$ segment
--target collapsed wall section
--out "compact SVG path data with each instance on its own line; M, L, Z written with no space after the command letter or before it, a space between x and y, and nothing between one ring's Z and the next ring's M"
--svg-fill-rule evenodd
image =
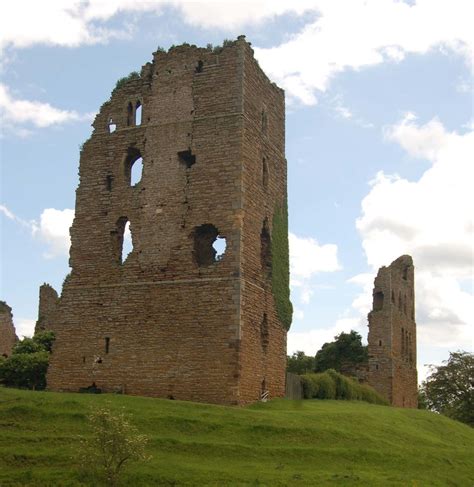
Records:
M42 331L54 328L54 325L51 321L51 319L57 309L59 297L56 291L51 285L45 283L39 287L39 297L38 318L35 327L35 334Z
M0 356L9 357L11 354L14 346L18 340L18 338L16 335L14 326L13 321L13 316L11 308L6 302L0 300Z
M369 321L368 349L369 357L369 367L368 380L369 384L390 401L393 406L417 408L416 332L415 314L414 269L412 258L408 255L404 255L395 260L390 266L380 268L374 283L373 300L373 307L368 317Z

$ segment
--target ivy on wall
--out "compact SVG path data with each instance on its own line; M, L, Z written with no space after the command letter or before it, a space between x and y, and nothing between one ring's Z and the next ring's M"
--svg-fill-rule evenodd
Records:
M288 230L288 210L286 198L283 205L275 207L272 223L272 241L271 245L272 251L272 291L276 306L278 316L283 326L288 330L291 326L293 309L290 299L289 251Z

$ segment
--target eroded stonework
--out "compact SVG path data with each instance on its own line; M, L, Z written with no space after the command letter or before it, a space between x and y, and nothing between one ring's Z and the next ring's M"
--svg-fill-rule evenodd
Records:
M38 319L36 323L35 330L35 334L50 328L51 330L54 325L51 322L51 318L56 310L58 303L58 295L54 288L45 282L44 284L40 286L39 295L39 300Z
M14 345L15 345L18 340L13 323L13 316L11 308L4 301L0 301L0 356L6 357L10 356Z
M369 364L368 383L391 402L392 406L417 408L416 332L415 313L414 280L414 268L412 259L409 255L404 255L395 260L390 266L380 268L374 283L373 298L373 310L368 314L369 324L368 346Z
M56 336L47 377L49 390L77 391L93 384L105 391L227 404L243 404L258 400L265 391L277 398L285 394L286 330L279 319L272 290L271 259L267 247L271 241L274 212L286 205L286 162L284 154L284 92L268 79L255 61L250 45L242 36L217 52L192 46L179 46L167 52L154 52L154 60L112 93L94 121L94 132L81 151L75 218L71 229L70 274L66 280L56 309L47 319ZM129 227L134 248L128 256L122 255ZM225 252L214 250L215 241L226 244Z

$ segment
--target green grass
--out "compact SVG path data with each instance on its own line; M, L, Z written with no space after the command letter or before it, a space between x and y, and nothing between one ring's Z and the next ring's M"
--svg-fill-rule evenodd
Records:
M140 431L150 436L149 451L153 459L147 463L133 466L126 470L123 483L130 486L153 485L260 485L274 486L285 485L388 486L392 485L421 486L472 486L474 482L474 430L462 424L426 411L399 409L360 402L311 400L301 401L277 400L244 408L224 407L157 399L115 395L91 395L24 391L0 388L0 486L20 485L61 486L90 484L80 482L76 459L77 435L88 435L86 416L92 406L108 404L113 411L124 407Z

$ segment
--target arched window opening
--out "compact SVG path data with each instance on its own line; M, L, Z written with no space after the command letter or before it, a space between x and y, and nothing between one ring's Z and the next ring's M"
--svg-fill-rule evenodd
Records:
M115 230L111 232L112 244L116 262L121 265L124 263L133 250L133 244L130 226L130 222L129 222L127 217L123 216L125 217L120 217L117 221Z
M269 341L269 331L267 314L265 312L263 315L263 320L262 318L260 333L261 331L261 343L263 351L266 352L268 347Z
M139 150L134 147L130 147L127 152L127 155L125 161L125 177L127 182L129 186L134 186L138 184L142 179L143 167L143 159Z
M112 133L116 131L117 125L114 123L112 118L109 119L108 127L109 133Z
M263 157L262 162L262 183L264 190L266 190L268 185L268 165L267 161L265 157Z
M133 106L131 102L129 102L127 108L127 126L132 126L133 124Z
M373 311L378 311L382 310L384 302L384 296L383 292L379 291L373 294Z
M382 340L379 340L379 346L382 346Z
M260 239L261 239L261 264L263 272L266 274L266 277L270 277L272 272L272 261L271 242L271 238L268 225L268 219L266 218L263 223Z
M193 253L194 259L198 266L202 267L211 265L216 262L222 260L225 254L226 246L226 240L224 236L220 235L218 230L213 224L205 224L195 228L193 233L194 243L194 249Z
M142 122L142 106L140 101L138 101L136 102L135 113L135 124L136 126L140 126Z

